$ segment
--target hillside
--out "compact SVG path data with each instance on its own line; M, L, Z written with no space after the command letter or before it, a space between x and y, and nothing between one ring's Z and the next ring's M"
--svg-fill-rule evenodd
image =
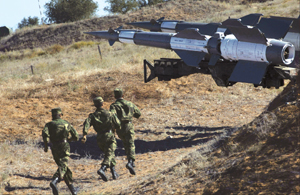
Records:
M135 125L136 165L137 175L131 176L125 166L127 161L121 141L117 138L116 161L116 170L120 175L119 180L112 180L110 173L108 182L103 182L96 172L100 167L103 155L97 147L95 130L90 128L86 145L72 141L69 166L73 173L75 181L74 185L81 188L80 194L244 194L300 194L300 172L299 159L300 131L300 73L295 83L286 81L285 86L279 89L266 89L248 84L239 83L228 88L218 87L209 75L196 74L169 81L160 82L155 79L148 83L143 83L142 60L177 56L170 51L117 43L111 48L106 41L96 40L82 33L91 30L101 30L119 26L129 21L141 21L160 18L164 16L168 19L208 22L222 21L228 17L240 17L249 13L262 12L266 15L297 17L299 0L276 0L259 3L240 1L175 1L170 2L123 15L110 16L72 23L38 27L22 30L0 41L0 48L14 51L0 52L0 159L0 194L51 194L49 183L53 174L57 168L50 152L44 154L41 132L45 124L51 120L50 108L61 107L64 113L63 118L69 121L82 137L82 125L88 114L94 111L92 100L95 96L102 96L105 101L104 106L107 110L113 101L113 88L122 87L125 92L125 99L132 101L141 109L142 115L140 119L132 121ZM60 194L71 194L62 181L59 186ZM97 44L101 47L102 55L99 59ZM31 74L30 66L35 68ZM39 56L35 51L41 51Z

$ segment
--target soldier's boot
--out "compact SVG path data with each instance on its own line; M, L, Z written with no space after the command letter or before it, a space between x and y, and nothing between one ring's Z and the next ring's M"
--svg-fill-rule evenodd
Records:
M96 172L101 176L102 180L106 181L104 182L108 181L108 179L106 175L105 176L106 167L107 169L106 165L102 165L101 168Z
M115 170L115 169L114 165L113 167L110 167L110 168L112 175L113 179L116 180L119 176Z
M136 175L135 171L132 164L134 162L132 161L134 160L130 159L127 164L126 167L130 172L132 175Z
M55 178L50 182L50 186L52 189L53 195L58 195L58 190L57 185L60 181L61 180L57 177Z
M72 184L68 184L70 185L67 185L72 194L73 195L77 195L78 191L79 193L80 188L78 187L74 187L74 185Z

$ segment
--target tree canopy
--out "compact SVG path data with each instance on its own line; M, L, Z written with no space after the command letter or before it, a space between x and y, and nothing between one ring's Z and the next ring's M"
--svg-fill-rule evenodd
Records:
M27 26L32 26L37 25L39 24L39 20L38 17L28 17L26 20L25 16L21 21L22 22L18 23L18 28L20 29Z
M49 22L61 23L70 22L76 21L89 18L94 15L99 5L92 0L51 0L50 2L45 4L46 13L45 11L45 13Z
M152 5L156 5L154 4L170 1L168 0L106 0L106 2L110 4L110 5L104 8L104 10L113 13L121 13L123 14L128 12L129 11L136 10L146 6Z

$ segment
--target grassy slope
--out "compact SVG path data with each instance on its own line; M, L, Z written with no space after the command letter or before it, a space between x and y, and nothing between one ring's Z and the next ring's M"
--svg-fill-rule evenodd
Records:
M245 194L262 192L266 194L287 193L299 194L299 154L297 148L299 144L299 106L285 105L285 96L281 95L273 109L261 115L248 124L258 113L251 113L251 106L267 105L264 99L270 100L280 91L257 91L244 85L226 89L216 87L211 78L194 76L167 83L151 83L151 86L142 84L141 62L143 58L152 59L174 55L162 50L158 56L156 49L140 47L141 53L132 46L123 46L118 44L112 48L100 42L104 57L99 66L99 56L94 46L75 49L65 46L61 52L31 58L24 55L27 51L3 54L11 57L3 59L1 69L11 68L9 72L4 71L1 81L1 104L3 108L1 112L1 140L10 139L11 143L1 142L2 162L0 166L3 171L1 178L1 193L37 193L41 190L48 193L48 180L55 167L50 155L40 154L39 145L27 139L40 139L39 131L49 119L46 110L61 103L68 114L65 116L78 128L86 114L92 110L82 103L89 101L94 95L105 94L106 108L113 100L110 94L112 87L119 86L126 88L127 94L135 102L154 119L145 118L143 123L136 127L139 140L164 140L163 134L179 136L178 131L161 130L161 123L176 122L187 129L195 124L204 129L199 123L212 127L228 126L233 127L245 124L228 139L222 138L219 143L223 143L222 147L213 152L215 142L187 148L185 153L180 149L163 152L150 152L154 157L146 157L147 153L139 155L140 160L150 161L157 166L164 161L164 166L157 169L148 164L140 170L142 177L135 178L133 183L124 175L126 170L119 170L129 184L124 186L124 178L114 183L97 184L97 178L88 171L98 168L90 165L96 163L95 159L87 157L80 160L71 161L71 165L78 176L88 172L87 178L81 179L85 194L96 193L100 191L112 193L109 188L116 189L113 193L161 193L166 194L170 193ZM211 22L222 21L229 16L239 17L249 13L260 12L265 14L292 17L298 17L296 4L300 1L271 1L260 4L256 3L243 5L204 1L176 1L122 16L114 16L52 27L41 27L33 30L29 29L0 42L14 49L32 47L46 48L55 43L67 45L78 40L85 40L81 33L86 30L107 29L110 17L115 27L128 21L147 20L164 16L168 19L179 19L192 21ZM24 64L28 67L32 63L38 72L32 76L20 70ZM172 165L156 155L166 158L172 155L177 156ZM165 110L179 120L170 120L159 110ZM16 144L14 139L27 140L25 146ZM51 170L40 170L41 162L46 164ZM187 110L186 116L177 115L179 110ZM247 117L242 123L234 115ZM31 156L29 150L42 161L38 162ZM192 113L202 113L201 121ZM121 155L117 160L120 164L125 163ZM198 133L189 135L185 139L197 137ZM144 137L142 132L154 132ZM38 39L30 40L34 37L41 37L42 43ZM233 116L224 117L233 111ZM210 122L211 117L219 119ZM229 104L229 107L222 108L224 104ZM202 107L194 106L195 102ZM81 168L86 165L88 169ZM195 151L187 156L190 151ZM152 125L158 123L156 127Z

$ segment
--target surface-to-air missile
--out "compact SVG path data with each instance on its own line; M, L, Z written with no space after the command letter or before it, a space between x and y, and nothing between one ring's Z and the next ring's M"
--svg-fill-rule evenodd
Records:
M124 30L120 27L114 30L110 28L108 31L85 32L88 34L109 40L111 46L117 41L124 43L130 43L173 50L182 59L165 59L155 60L153 67L148 61L144 60L145 77L145 83L156 77L160 80L168 80L195 73L211 74L218 86L230 86L238 82L252 83L256 86L271 87L273 86L277 88L284 84L283 79L292 79L297 70L295 62L296 51L295 46L299 45L299 36L293 36L290 40L284 41L283 38L287 37L289 30L296 28L295 21L299 23L299 19L280 18L276 17L262 19L260 14L251 14L240 19L229 19L221 23L202 24L196 28L196 26L187 25L179 31L174 33L164 32L147 32L139 30ZM147 76L147 66L151 71L150 77Z
M212 35L216 32L224 32L227 30L221 26L217 23L193 23L177 20L164 20L164 17L161 18L157 20L153 19L149 21L139 22L126 23L126 24L141 28L150 30L152 32L162 32L177 33L185 29L190 28L198 28L203 34L208 35ZM263 14L250 14L240 18L241 23L244 25L254 26L259 20L262 15Z
M256 26L266 37L271 38L280 39L284 36L283 41L289 42L294 44L296 53L295 56L295 60L291 66L295 67L295 64L299 64L300 52L300 14L298 18L291 18L271 16L270 18L262 18L263 14L256 13L254 14L250 14L240 18L240 22L244 25L252 26ZM126 23L129 25L150 30L152 32L166 32L177 33L185 29L190 28L198 28L203 34L212 36L215 32L224 32L225 35L232 33L224 26L212 23L207 24L205 23L192 23L183 21L175 20L164 20L164 17L161 18L157 20L153 19L149 21ZM287 33L286 32L286 25L290 27ZM293 22L291 26L289 22Z

